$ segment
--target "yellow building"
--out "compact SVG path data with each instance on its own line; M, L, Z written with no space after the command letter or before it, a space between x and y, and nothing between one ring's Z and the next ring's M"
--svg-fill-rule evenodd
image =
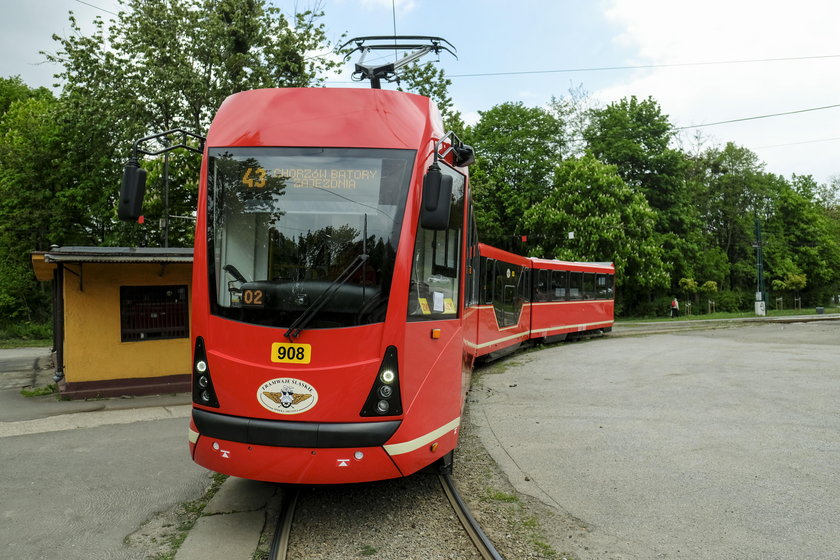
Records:
M189 323L193 249L168 248L61 247L45 252L32 253L32 261L36 276L41 281L53 280L54 322L54 344L58 384L61 395L71 398L106 396L155 394L189 391L191 387L191 367Z

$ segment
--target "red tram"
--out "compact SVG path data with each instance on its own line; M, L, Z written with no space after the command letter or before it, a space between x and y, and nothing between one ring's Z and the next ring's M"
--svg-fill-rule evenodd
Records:
M456 444L474 360L509 350L534 339L558 339L572 332L607 330L613 325L613 266L525 258L478 243L471 207L467 167L473 160L472 150L443 129L439 111L427 97L378 89L299 89L250 90L230 96L221 106L206 136L199 189L192 295L193 408L188 442L194 461L211 470L240 477L274 482L315 484L360 482L406 476L437 461L448 464Z

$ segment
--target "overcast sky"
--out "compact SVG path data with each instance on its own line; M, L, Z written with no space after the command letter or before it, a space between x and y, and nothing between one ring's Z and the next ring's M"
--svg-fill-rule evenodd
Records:
M441 54L441 64L454 82L450 94L466 119L474 121L479 112L506 101L520 101L535 107L580 85L603 105L630 95L655 98L675 126L683 127L840 105L840 48L837 44L840 3L833 0L741 0L690 2L667 0L459 0L396 0L392 11L392 0L321 0L329 37L393 34L395 18L397 34L441 35L457 47L458 59ZM840 173L840 106L686 130L686 148L698 130L708 146L732 141L755 152L772 173L811 175L821 183ZM97 15L109 18L120 9L117 0L0 0L0 53L0 76L20 75L29 86L51 85L56 68L44 63L39 50L55 51L51 35L68 33L67 12L72 10L85 26ZM316 0L273 0L286 12L312 6ZM467 76L466 75L536 71L532 74ZM347 86L340 79L329 82L331 87ZM631 69L594 70L627 66Z

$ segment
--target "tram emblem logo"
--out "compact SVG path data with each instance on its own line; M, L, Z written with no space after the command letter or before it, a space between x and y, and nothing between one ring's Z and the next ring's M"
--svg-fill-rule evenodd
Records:
M286 415L299 414L314 407L318 399L318 394L313 386L303 381L293 378L275 378L261 385L257 391L257 401L265 408L276 413Z

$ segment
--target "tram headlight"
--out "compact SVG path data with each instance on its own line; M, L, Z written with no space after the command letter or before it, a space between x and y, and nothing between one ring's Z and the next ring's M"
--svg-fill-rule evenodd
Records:
M200 405L217 408L220 406L214 388L209 365L207 361L207 355L204 341L202 337L196 338L193 366L193 402Z
M401 401L397 350L396 346L389 346L386 350L376 376L359 416L394 416L402 414L402 405Z

